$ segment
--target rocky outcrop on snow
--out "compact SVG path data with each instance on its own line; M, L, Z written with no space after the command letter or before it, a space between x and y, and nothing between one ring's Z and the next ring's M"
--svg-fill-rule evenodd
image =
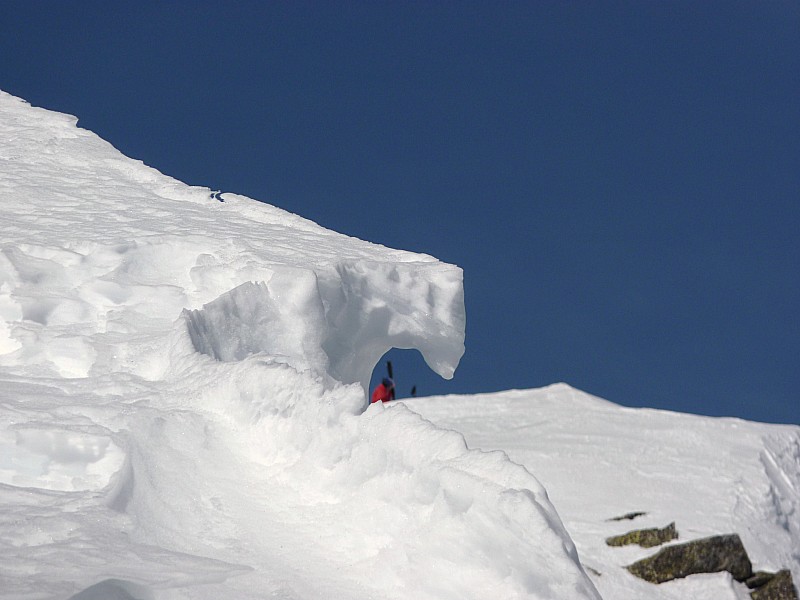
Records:
M606 539L606 544L610 546L623 546L636 544L645 548L650 548L662 545L667 542L679 538L674 522L663 528L654 528L634 530L621 535L610 537Z
M798 594L793 582L792 576L790 570L782 570L775 574L761 572L760 575L764 575L766 580L760 586L753 586L748 579L748 587L757 587L757 589L751 593L752 600L798 600Z
M726 571L737 581L745 583L749 589L754 590L751 594L752 600L799 600L790 570L782 570L777 573L761 571L753 573L750 559L738 535L731 534L710 537L666 547L653 555L626 567L633 574L652 583L662 583L696 574ZM642 538L655 540L658 533L671 531L677 534L673 523L662 530L657 529L633 531L616 539L636 540ZM609 538L608 545L619 546L629 543L638 543L643 546L639 541L628 541L624 543L610 543L616 538Z
M752 566L750 560L738 535L732 534L711 537L666 547L654 555L638 561L626 568L633 574L652 583L661 583L695 574L727 571L738 581L743 582L752 575Z

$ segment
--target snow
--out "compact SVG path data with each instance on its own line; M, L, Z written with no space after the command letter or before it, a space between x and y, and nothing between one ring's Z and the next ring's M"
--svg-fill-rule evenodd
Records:
M683 540L718 533L740 533L757 569L789 568L800 581L800 428L623 408L563 385L480 396L424 398L368 406L365 388L373 369L390 348L417 348L434 371L451 378L464 351L465 314L462 271L432 258L356 240L247 197L185 185L117 152L71 117L37 108L0 91L0 493L0 598L12 600L348 599L441 599L748 598L745 591L725 574L700 576L656 586L638 580L621 568L649 552L638 548L608 548L603 539L639 526L663 526L674 520ZM608 520L632 510L648 513L634 522Z
M16 600L62 598L353 598L599 598L544 488L526 469L497 454L468 449L461 434L439 428L402 406L367 405L365 387L377 362L392 347L418 349L435 372L451 378L464 350L465 311L461 269L427 256L394 250L337 234L280 209L234 194L188 186L124 156L93 134L77 127L77 119L38 108L0 92L0 241L0 575L0 597Z
M505 451L511 459L533 472L546 488L577 548L583 563L593 575L594 582L603 597L624 600L647 597L658 600L706 597L721 599L749 598L744 585L735 583L727 574L696 576L655 586L635 579L621 568L654 553L657 549L606 546L605 539L634 529L664 527L674 521L681 537L673 544L720 534L739 533L755 570L791 569L795 583L800 582L800 427L754 423L732 418L714 418L647 409L623 408L560 383L540 390L517 390L488 395L433 397L402 401L405 405L441 426L460 431L471 448ZM634 512L647 513L634 520L610 520Z

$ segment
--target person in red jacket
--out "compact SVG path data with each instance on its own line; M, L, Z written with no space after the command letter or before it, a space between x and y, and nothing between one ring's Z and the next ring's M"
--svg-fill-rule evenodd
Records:
M394 384L392 380L388 378L384 378L380 384L375 389L372 394L371 403L375 403L379 401L384 403L395 399L395 393Z

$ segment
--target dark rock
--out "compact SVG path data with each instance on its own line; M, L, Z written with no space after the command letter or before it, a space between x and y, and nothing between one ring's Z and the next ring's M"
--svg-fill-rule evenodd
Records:
M610 537L605 540L608 546L622 546L636 544L642 547L649 548L658 546L664 543L679 538L674 522L662 529L655 528L649 529L634 530L622 535Z
M764 571L759 571L754 573L751 577L746 580L745 583L749 589L755 589L761 587L770 581L775 575L775 573L768 572Z
M733 534L706 538L682 544L667 546L654 555L626 567L631 573L641 578L654 583L660 583L694 574L727 571L738 581L744 581L752 575L752 565L738 535Z
M641 516L644 516L648 513L644 512L631 512L624 515L616 517L609 519L609 521L633 520Z
M791 572L788 570L781 570L764 585L751 593L752 600L799 600L796 588L793 583Z

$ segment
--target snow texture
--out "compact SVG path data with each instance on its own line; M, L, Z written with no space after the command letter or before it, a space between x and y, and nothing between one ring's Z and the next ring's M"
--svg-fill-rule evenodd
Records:
M0 91L0 460L0 598L18 600L269 598L296 599L599 598L556 511L536 477L502 453L468 449L461 434L435 426L401 404L367 406L365 387L376 364L391 347L418 349L435 372L451 378L464 349L465 313L461 270L428 256L393 250L334 233L297 216L241 196L183 184L123 155L93 134L77 127L76 118L39 109Z
M486 395L433 397L402 401L405 405L439 425L462 432L470 446L488 451L503 449L511 459L534 472L547 489L577 547L582 560L603 598L670 600L696 598L749 600L749 591L726 574L700 575L655 586L635 578L622 568L658 551L637 546L609 547L606 538L636 529L663 527L674 521L680 536L673 544L720 534L738 533L756 570L776 571L789 568L796 583L800 581L800 427L754 423L732 418L713 418L647 409L623 408L560 383L540 390L520 390ZM646 513L632 520L612 520L633 513Z

